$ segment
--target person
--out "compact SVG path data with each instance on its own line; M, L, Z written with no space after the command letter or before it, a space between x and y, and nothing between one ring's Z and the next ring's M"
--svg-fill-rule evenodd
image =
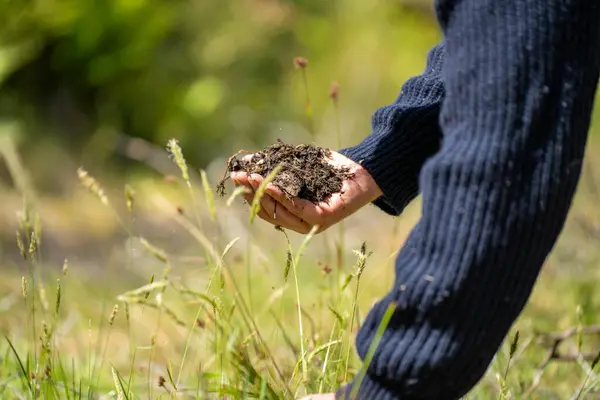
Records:
M331 163L350 167L355 175L329 203L315 204L299 199L288 200L276 187L268 185L259 216L269 222L305 234L314 224L326 229L371 202L390 215L398 215L418 194L422 195L422 215L396 258L394 287L370 311L356 337L357 352L363 360L390 303L396 307L361 381L351 382L334 393L317 395L313 399L349 399L352 392L359 399L459 399L479 381L527 301L542 266L563 227L580 176L600 67L600 2L585 0L436 0L435 11L445 37L429 52L424 73L407 80L395 102L376 111L373 117L373 132L358 145L332 153ZM255 191L263 177L233 173L233 181Z

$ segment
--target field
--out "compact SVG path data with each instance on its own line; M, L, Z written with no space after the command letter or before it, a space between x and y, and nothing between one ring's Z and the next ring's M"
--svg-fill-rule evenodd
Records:
M428 50L441 38L430 0L301 0L170 1L166 0L58 0L26 2L0 2L0 389L0 399L296 399L308 394L330 392L361 374L361 363L353 347L356 332L369 309L391 287L395 255L419 218L421 204L418 198L396 219L370 206L321 234L304 236L277 230L258 219L228 181L226 197L215 192L226 167L227 156L240 149L254 151L280 138L289 143L313 143L335 149L360 141L370 130L369 118L377 108L394 100L405 80L423 71ZM487 372L467 399L600 399L600 289L600 103L596 102L583 173L569 218L528 303ZM308 57L308 68L299 68L298 57Z
M1 234L17 236L3 250L4 277L0 283L0 328L4 336L0 344L0 394L1 398L89 399L178 398L296 398L304 394L332 391L361 372L353 347L354 334L370 305L384 294L392 280L394 255L419 216L418 200L400 217L392 220L371 206L347 220L342 228L307 237L276 230L259 221L230 185L227 197L219 198L213 190L226 164L216 161L206 173L187 164L177 145L157 152L166 168L161 174L99 179L81 168L63 173L72 190L68 195L37 194L9 132L4 134L0 153L11 174L14 189L2 187ZM598 136L592 135L583 175L568 223L542 274L527 307L486 374L468 398L534 398L545 399L592 398L598 390L598 371L594 371L600 335L597 317L600 306L598 291L600 224L600 186Z

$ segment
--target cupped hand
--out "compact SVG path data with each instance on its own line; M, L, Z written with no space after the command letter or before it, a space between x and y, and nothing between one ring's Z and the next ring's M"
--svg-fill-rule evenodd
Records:
M336 168L346 167L352 176L343 181L341 191L332 195L328 200L316 204L307 200L297 197L289 199L279 188L272 184L267 185L263 196L260 201L261 205L258 216L269 223L305 234L309 232L313 226L318 226L318 232L321 232L357 211L382 195L381 190L375 182L371 175L359 164L336 152L332 151L328 160ZM256 191L265 177L255 174L250 175L241 171L231 173L231 178L235 185L247 187L250 192L243 197L251 204Z

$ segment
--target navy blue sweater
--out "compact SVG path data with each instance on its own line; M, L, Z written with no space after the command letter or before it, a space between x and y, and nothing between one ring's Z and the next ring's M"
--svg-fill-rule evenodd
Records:
M437 0L436 13L444 34L444 41L430 52L425 72L405 83L395 103L377 111L373 118L373 133L358 145L341 151L350 158L363 164L381 188L384 195L374 203L389 214L398 215L420 192L422 196L422 216L396 259L393 289L370 311L356 338L357 351L363 360L390 303L397 307L362 381L355 381L337 391L337 398L348 398L354 386L359 399L456 399L466 394L481 378L512 325L524 307L541 268L562 229L580 174L600 65L600 0Z

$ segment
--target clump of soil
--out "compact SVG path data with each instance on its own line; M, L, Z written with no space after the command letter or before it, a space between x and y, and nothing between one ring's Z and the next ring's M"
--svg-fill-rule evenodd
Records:
M265 177L281 163L281 169L272 182L276 186L290 199L297 196L315 203L327 201L331 195L341 191L343 180L353 176L347 168L336 168L327 161L331 154L330 150L309 144L293 145L287 144L279 141L252 155L250 159L238 159L239 152L228 160L226 175L233 171L243 171L249 174L258 174ZM220 182L217 191L222 197L225 193L224 182L227 178Z

